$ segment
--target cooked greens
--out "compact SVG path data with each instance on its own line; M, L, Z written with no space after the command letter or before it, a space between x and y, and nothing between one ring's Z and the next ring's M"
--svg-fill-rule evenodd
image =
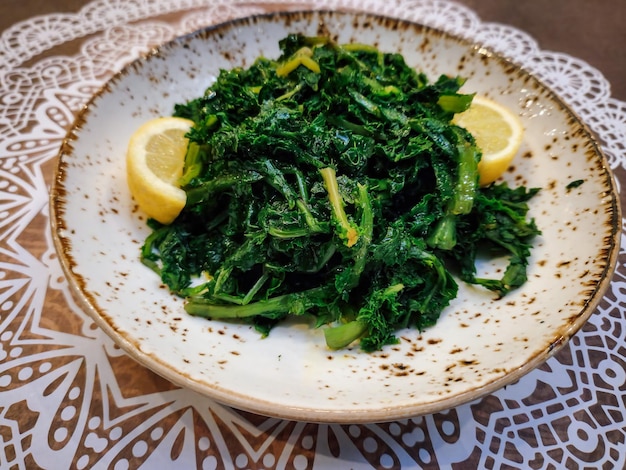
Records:
M525 282L531 241L539 232L533 220L527 220L528 201L537 190L511 189L505 184L478 187L477 166L481 153L468 131L450 123L453 115L470 107L472 95L459 93L462 78L441 76L433 83L406 64L402 56L360 44L338 45L326 38L291 35L280 41L281 55L276 61L261 57L250 67L222 71L203 96L175 107L175 115L194 120L181 184L187 194L187 205L175 221L166 226L150 220L153 231L143 245L142 258L174 293L187 298L186 312L214 319L245 319L264 334L289 315L309 315L317 328L323 326L329 348L343 348L358 340L362 351L373 351L397 342L396 331L404 327L424 328L434 324L459 288L451 272L464 281L484 286L501 296ZM501 279L476 278L476 258L486 252L508 256L509 264Z

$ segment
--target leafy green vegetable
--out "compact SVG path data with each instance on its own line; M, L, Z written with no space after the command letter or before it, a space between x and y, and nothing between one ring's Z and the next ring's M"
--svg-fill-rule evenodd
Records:
M569 183L566 186L566 188L569 192L569 190L574 189L580 186L584 183L584 180L580 179L576 180L574 180Z
M484 188L477 196L473 212L459 220L458 225L459 243L451 253L461 268L460 278L467 282L481 285L496 292L501 296L524 284L526 280L526 266L530 255L531 241L539 232L533 220L525 221L528 210L527 201L539 191L535 188L527 190L523 186L513 190L505 183ZM485 279L475 277L476 260L479 249L496 255L503 254L509 257L509 262L502 279Z
M187 205L172 225L164 226L150 220L153 231L142 248L142 258L172 291L187 298L186 311L192 315L251 322L264 335L288 315L310 315L317 327L323 326L328 347L343 348L358 340L363 351L373 351L397 342L396 330L408 327L422 329L434 324L459 288L450 271L455 269L463 281L479 284L502 295L525 282L531 240L539 232L533 221L526 221L527 202L537 191L500 185L478 188L477 166L481 153L468 131L450 123L453 115L468 108L474 96L460 93L462 78L442 76L432 83L405 63L401 55L382 52L367 44L338 45L326 38L291 35L280 41L282 54L276 61L261 57L250 67L222 71L203 96L175 107L175 114L195 121L181 183L187 194ZM509 264L502 279L476 278L476 258L485 248L509 255Z

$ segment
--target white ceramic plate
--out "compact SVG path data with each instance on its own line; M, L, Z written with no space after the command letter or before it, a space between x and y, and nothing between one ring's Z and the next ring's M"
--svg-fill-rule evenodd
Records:
M586 322L608 285L618 251L620 216L616 193L608 166L592 135L564 103L529 74L487 50L419 25L357 13L299 12L249 18L227 23L166 44L153 54L129 65L97 94L77 120L61 150L51 201L53 232L61 263L82 305L100 327L136 360L176 383L233 406L266 415L307 421L346 422L382 421L440 411L474 399L514 381L550 357ZM461 285L458 297L445 311L437 324L421 334L414 329L401 332L401 344L371 355L356 348L333 352L326 349L322 332L296 322L279 326L265 339L248 326L190 317L183 311L183 301L170 294L153 273L139 262L139 249L149 232L145 218L132 202L125 180L125 149L131 133L143 122L153 117L172 114L174 104L201 95L222 67L249 66L259 55L278 56L278 40L295 31L309 35L328 34L341 43L353 41L374 44L383 50L401 52L409 63L435 79L440 73L459 74L468 78L464 91L481 93L502 102L521 116L526 130L523 147L506 179L512 184L543 188L531 204L531 215L543 233L534 246L527 285L501 300L478 288ZM582 178L584 184L568 191L566 184ZM497 269L496 264L483 266L485 270Z

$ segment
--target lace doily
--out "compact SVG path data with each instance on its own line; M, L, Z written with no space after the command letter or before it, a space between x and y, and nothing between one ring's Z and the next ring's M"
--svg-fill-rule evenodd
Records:
M36 17L5 30L0 40L0 399L0 468L29 468L54 464L59 468L139 468L398 468L402 467L485 468L624 468L626 464L626 360L625 331L626 255L622 250L612 285L590 322L554 358L516 383L481 400L435 415L383 424L341 426L291 422L251 415L221 406L187 390L177 388L136 364L116 347L74 303L56 258L48 227L48 190L57 151L76 113L115 71L153 46L200 27L281 6L292 9L314 6L306 1L243 2L223 0L97 0L75 14L59 14ZM585 63L567 55L540 50L536 42L524 32L504 25L484 23L470 10L452 2L433 0L398 0L392 1L322 0L314 7L364 9L425 23L474 40L504 54L531 71L558 92L598 136L619 182L625 171L626 103L610 98L610 86L601 73ZM53 55L56 46L74 41L79 44L74 56Z

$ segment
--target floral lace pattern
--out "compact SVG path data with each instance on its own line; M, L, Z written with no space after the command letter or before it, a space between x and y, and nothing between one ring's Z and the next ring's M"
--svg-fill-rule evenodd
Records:
M626 335L625 331L626 255L622 249L611 288L585 327L554 357L516 383L478 401L435 415L381 424L357 425L328 425L286 421L262 417L224 407L190 391L176 387L132 361L76 306L56 257L48 227L47 198L57 151L76 113L114 72L153 46L206 25L278 7L294 9L313 6L304 0L245 3L231 0L113 1L97 0L75 14L41 16L13 26L0 37L0 349L0 468L31 468L55 461L59 468L297 468L539 468L625 468ZM619 181L625 171L626 103L610 98L610 86L601 73L574 57L540 50L534 40L523 32L504 25L483 23L470 9L441 0L403 0L387 1L325 0L315 3L316 8L340 7L375 11L420 22L464 36L504 54L536 74L578 112L600 140ZM37 56L73 39L79 42L74 56Z

